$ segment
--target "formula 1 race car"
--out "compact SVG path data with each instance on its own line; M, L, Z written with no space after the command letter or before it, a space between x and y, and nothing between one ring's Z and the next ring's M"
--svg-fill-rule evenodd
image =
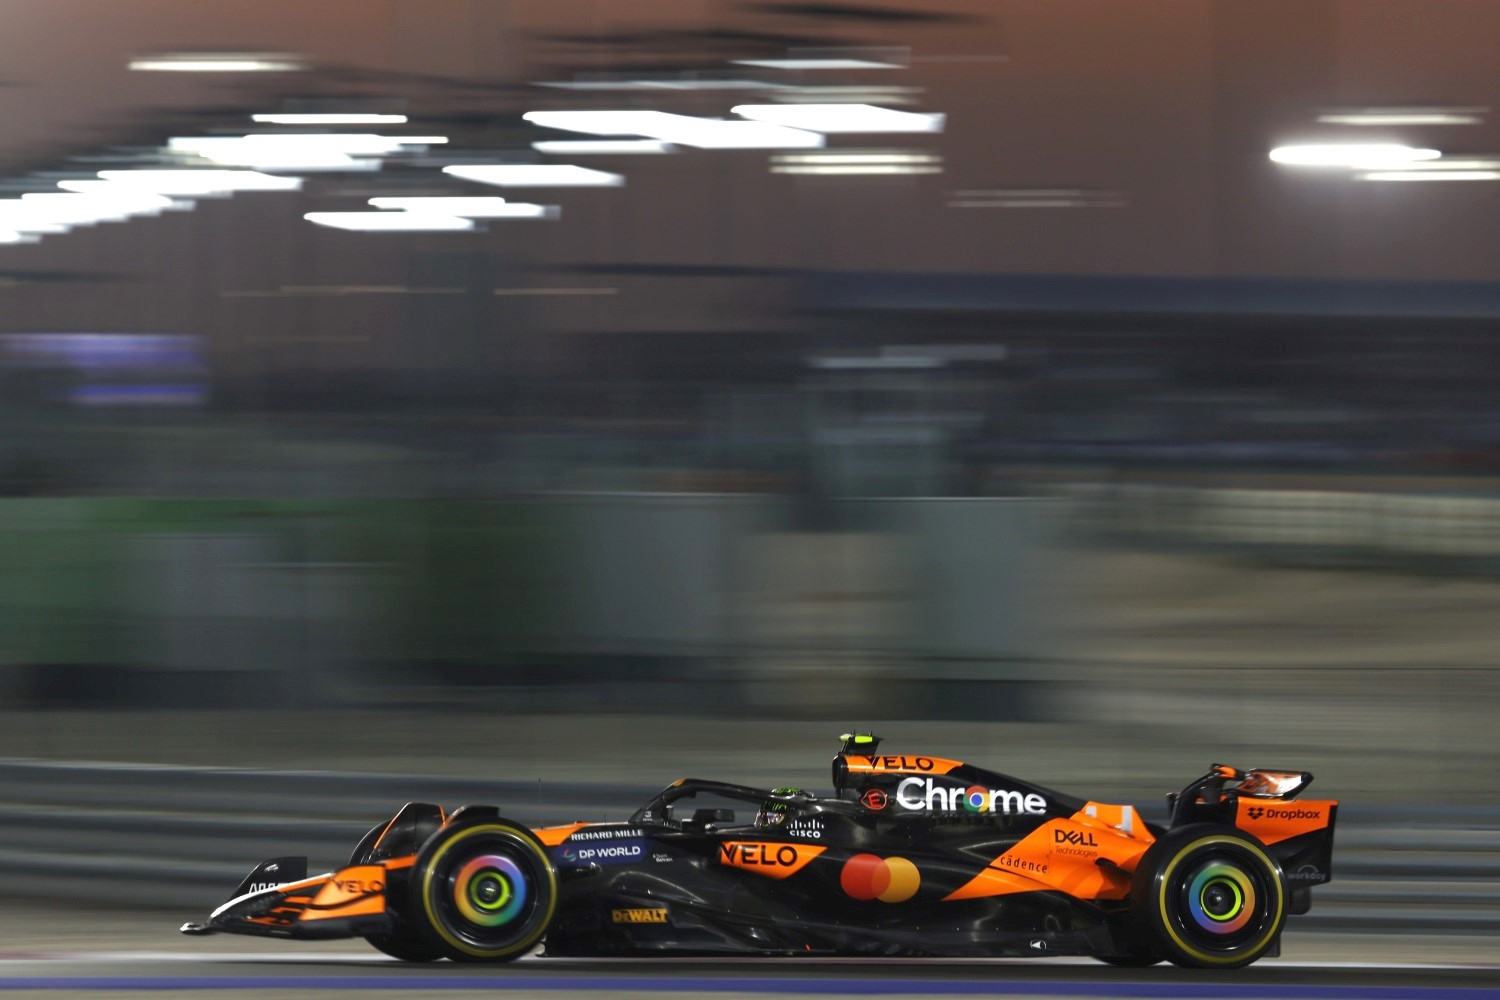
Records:
M833 762L833 797L823 798L790 788L768 790L698 779L677 780L639 808L628 822L586 823L531 829L503 818L495 806L466 806L448 815L436 804L411 803L367 834L338 872L307 878L305 858L277 858L259 865L205 924L185 924L183 933L227 932L304 939L363 936L377 949L403 960L507 961L544 943L546 956L684 954L958 956L1088 955L1116 965L1147 965L1166 960L1185 966L1236 968L1277 953L1286 916L1308 912L1312 887L1329 881L1336 802L1297 799L1313 776L1306 772L1215 766L1169 799L1170 817L1165 826L1146 822L1133 806L1086 801L958 761L923 755L881 755L874 735L849 735Z

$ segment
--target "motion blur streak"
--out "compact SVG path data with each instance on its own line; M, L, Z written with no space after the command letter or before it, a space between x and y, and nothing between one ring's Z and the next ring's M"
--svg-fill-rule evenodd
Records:
M873 728L891 750L993 760L1002 771L1145 810L1211 763L1305 767L1341 806L1335 881L1287 942L1312 938L1315 962L1376 961L1408 934L1402 960L1500 954L1500 653L1500 254L1493 252L1500 163L1500 3L1416 0L1047 0L649 0L645 2L36 0L0 10L0 759L0 912L9 940L101 906L69 953L143 949L223 900L257 858L306 848L322 871L403 800L462 805L500 788L525 823L622 814L617 795L699 772L763 786L827 790L830 736ZM1100 969L1101 986L1196 989L1207 978ZM162 907L138 924L114 919L123 898Z
M135 58L129 62L129 69L137 71L237 73L286 72L302 69L304 65L294 56L278 53L170 53L155 56Z
M1327 145L1290 146L1273 148L1268 156L1275 162L1292 165L1367 167L1386 165L1398 165L1405 162L1438 159L1442 154L1439 150L1414 148L1397 144L1331 144Z
M1362 174L1360 179L1374 181L1415 181L1419 182L1440 181L1484 181L1500 179L1500 171L1478 170L1451 170L1447 171L1424 170L1420 171L1381 171Z

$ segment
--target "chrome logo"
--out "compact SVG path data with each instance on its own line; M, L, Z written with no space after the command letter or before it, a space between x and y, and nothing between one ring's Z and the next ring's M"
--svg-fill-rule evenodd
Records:
M982 786L977 785L964 789L962 801L966 811L973 812L980 812L989 811L991 804L989 796L989 790Z
M846 861L840 875L841 888L849 897L860 900L878 900L888 903L904 902L914 896L921 884L920 873L914 864L905 858L895 857L884 859L872 854L862 853L853 856Z
M1256 905L1255 887L1242 871L1236 867L1220 863L1207 866L1194 877L1188 889L1189 911L1195 923L1202 929L1216 935L1228 935L1240 930L1247 924Z
M451 883L455 902L460 913L474 924L489 927L498 927L511 921L520 913L526 902L528 894L526 877L512 859L498 855L483 855L472 859L457 872Z

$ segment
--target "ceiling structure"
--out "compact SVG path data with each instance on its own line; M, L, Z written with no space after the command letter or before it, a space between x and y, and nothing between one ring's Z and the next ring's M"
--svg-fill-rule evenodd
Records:
M1268 150L1293 141L1402 141L1472 160L1500 152L1490 107L1500 76L1484 47L1500 23L1500 9L1481 0L1274 0L1266 3L962 0L937 5L661 2L639 4L375 0L227 0L207 6L180 0L9 0L0 7L0 60L9 84L0 91L0 160L21 172L162 121L165 111L245 106L248 94L344 93L388 97L414 111L501 121L528 109L625 107L728 116L731 104L773 102L775 91L623 91L534 85L724 72L774 83L809 83L814 74L742 64L808 49L884 48L902 53L901 69L826 71L817 83L896 88L906 110L944 113L947 128L930 146L941 158L941 173L895 178L772 174L762 153L631 162L628 202L550 233L530 251L554 260L705 260L736 264L828 262L863 269L1489 280L1500 265L1487 249L1497 184L1384 184L1271 163ZM314 71L261 80L248 75L131 72L127 64L142 53L227 50L296 54ZM1478 111L1464 124L1361 126L1318 120L1336 109L1454 105ZM34 251L12 247L7 266Z

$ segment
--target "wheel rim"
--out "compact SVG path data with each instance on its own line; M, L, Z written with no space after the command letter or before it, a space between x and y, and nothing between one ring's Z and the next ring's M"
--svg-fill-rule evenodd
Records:
M527 886L527 877L510 857L491 853L472 858L448 878L448 887L457 910L468 922L486 928L498 928L510 923L525 911L532 895Z
M1187 888L1188 913L1199 930L1218 936L1230 936L1247 925L1256 909L1259 895L1253 881L1237 866L1221 862L1203 866L1194 876Z
M1284 895L1274 863L1254 846L1235 839L1211 840L1188 847L1169 867L1161 885L1162 913L1170 936L1189 953L1206 962L1233 961L1268 946L1278 928L1284 905Z
M448 943L464 953L480 957L502 957L533 946L545 930L555 904L551 872L545 855L528 839L503 826L485 826L458 833L433 856L424 875L424 901L434 928Z

